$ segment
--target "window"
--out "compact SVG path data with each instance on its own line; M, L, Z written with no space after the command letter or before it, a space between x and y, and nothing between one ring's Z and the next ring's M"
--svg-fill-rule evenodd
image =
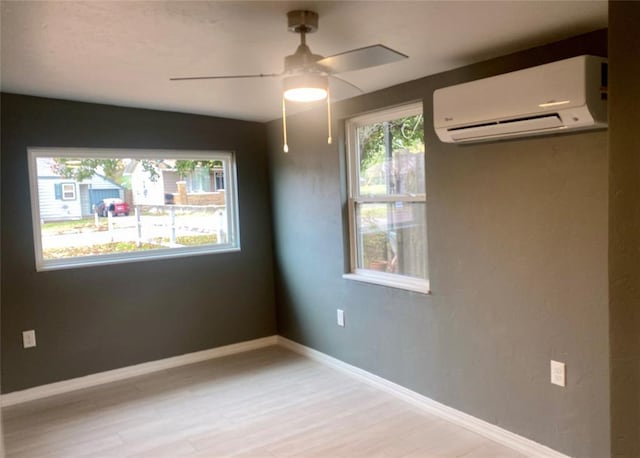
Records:
M218 190L224 190L224 175L222 170L216 170L214 171L215 177L215 189Z
M197 166L187 177L188 188L190 192L210 192L211 188L211 177L214 172L207 167Z
M233 153L225 152L33 148L28 150L36 265L37 271L180 256L239 250L239 241L235 162ZM209 191L217 180L224 180L226 188Z
M349 216L351 271L345 278L374 283L422 292L429 292L427 257L425 167L424 123L421 103L377 112L355 118L347 122L349 198Z
M61 199L64 200L75 200L76 198L76 191L75 184L73 183L62 183L60 184L61 188Z

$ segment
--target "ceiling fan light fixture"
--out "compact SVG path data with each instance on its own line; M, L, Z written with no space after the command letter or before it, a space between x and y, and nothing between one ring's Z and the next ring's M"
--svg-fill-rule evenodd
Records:
M292 76L285 78L283 83L284 89L283 95L286 100L296 102L311 102L323 100L327 97L328 89L328 78L326 75L311 73Z
M327 108L328 144L332 144L331 125L331 99L328 81L328 75L323 73L314 73L311 72L290 76L284 79L283 87L282 108L283 136L283 151L288 154L286 115L286 101L303 102L312 102L326 99Z

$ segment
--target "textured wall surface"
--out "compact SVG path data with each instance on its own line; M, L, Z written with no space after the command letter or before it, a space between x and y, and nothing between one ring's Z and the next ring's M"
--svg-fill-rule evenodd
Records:
M268 178L266 171L265 129L263 124L147 110L141 110L2 94L2 393L129 365L270 335L276 331L274 307ZM233 150L237 153L241 247L240 252L198 256L44 272L35 271L26 150L28 146L143 148L219 150ZM36 329L38 347L26 350L21 347L21 330Z
M281 123L269 124L270 166L275 242L277 310L279 333L470 414L573 456L601 458L609 454L608 282L607 277L608 163L606 130L463 146L441 144L433 132L432 93L437 88L581 54L606 55L606 33L602 31L418 80L336 104L335 119L340 120L369 111L423 99L426 135L429 265L432 290L431 296L342 279L348 263L344 149L342 141L327 146L325 119L320 108L288 118L290 154L281 153ZM550 358L567 363L567 387L563 389L549 383ZM346 328L336 326L336 307L346 310Z
M611 418L612 456L629 457L640 457L640 136L638 132L640 124L640 2L615 2L609 3L610 39L610 69L609 88L610 100L609 149L610 153L609 224L609 262L611 365Z

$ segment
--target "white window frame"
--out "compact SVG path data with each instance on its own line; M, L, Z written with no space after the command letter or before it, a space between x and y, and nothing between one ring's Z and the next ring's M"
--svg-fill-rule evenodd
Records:
M358 267L358 244L356 231L357 225L356 207L358 204L395 202L414 203L426 203L426 194L410 195L376 196L369 196L359 195L359 182L360 152L356 132L357 128L366 125L416 115L423 113L423 105L421 101L396 107L381 110L352 118L346 121L348 198L349 237L350 245L350 272L343 275L343 278L352 280L380 285L428 294L430 293L430 286L428 276L428 261L427 265L426 278L422 279L394 273L380 272ZM424 223L425 251L424 256L428 256L427 231L426 217Z
M59 185L61 185L61 200L66 201L76 200L76 188L75 183L69 182L63 182ZM72 195L68 197L66 195L68 193ZM70 187L70 189L66 190L65 187Z
M28 148L28 160L36 271L43 271L65 269L99 265L112 264L209 254L240 251L239 211L238 207L236 161L234 151L174 150L78 148ZM225 179L228 184L224 194L227 213L228 230L227 237L228 243L172 248L163 248L133 252L98 255L59 259L44 259L43 254L38 182L36 160L40 157L91 158L173 159L220 160L223 164Z

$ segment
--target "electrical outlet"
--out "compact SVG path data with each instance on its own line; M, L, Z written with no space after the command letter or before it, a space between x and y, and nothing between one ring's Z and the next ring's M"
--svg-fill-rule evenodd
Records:
M23 348L29 348L36 347L36 341L35 330L26 330L28 331L23 331L22 335L23 341Z
M344 315L344 311L340 309L337 309L337 322L338 326L343 327L345 326Z
M565 363L560 362L551 360L551 383L562 387L566 387L566 368Z

